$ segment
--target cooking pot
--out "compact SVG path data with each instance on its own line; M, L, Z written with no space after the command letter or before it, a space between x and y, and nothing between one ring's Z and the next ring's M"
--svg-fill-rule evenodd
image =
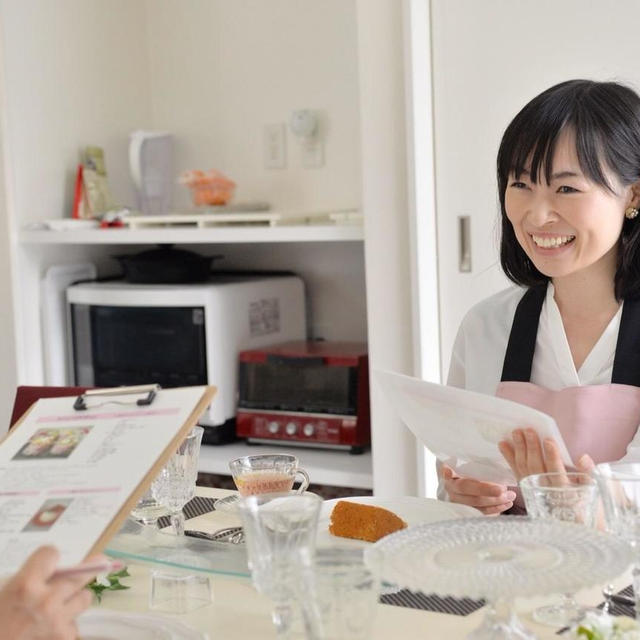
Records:
M220 255L205 256L186 250L172 248L172 245L161 245L157 248L134 254L117 255L112 257L118 260L123 269L125 281L135 283L162 284L202 282L210 278L212 261L224 257Z

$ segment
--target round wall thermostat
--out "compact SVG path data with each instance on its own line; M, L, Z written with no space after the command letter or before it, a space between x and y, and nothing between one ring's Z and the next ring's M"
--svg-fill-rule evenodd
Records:
M313 111L306 109L293 111L291 116L290 123L291 130L295 135L303 137L310 137L315 133L318 125L317 115Z

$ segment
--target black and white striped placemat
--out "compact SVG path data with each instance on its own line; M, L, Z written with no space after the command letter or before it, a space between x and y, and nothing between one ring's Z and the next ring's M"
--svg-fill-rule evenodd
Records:
M628 616L634 618L635 616L635 610L633 606L611 602L611 606L609 608L609 614L616 616ZM630 585L617 593L617 595L625 596L634 599L633 585ZM604 602L597 606L601 609L604 605Z
M434 594L427 594L417 593L404 589L395 593L381 596L380 602L385 604L450 614L464 616L468 615L480 608L486 603L482 600L474 600L467 598L458 599L451 597L441 597Z
M194 518L201 515L214 511L215 509L214 505L216 500L213 498L209 498L196 496L184 506L183 511L186 519ZM170 525L170 516L163 516L158 519L158 527L163 528Z

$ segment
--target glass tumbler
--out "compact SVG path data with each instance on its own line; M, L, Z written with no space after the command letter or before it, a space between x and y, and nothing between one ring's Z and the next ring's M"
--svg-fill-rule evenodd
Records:
M640 463L601 463L596 466L594 476L600 488L604 505L605 516L607 528L612 534L628 543L633 554L633 566L632 570L636 620L640 620Z
M537 519L552 519L582 524L588 527L594 527L597 505L598 490L595 480L585 473L572 472L544 473L527 476L519 482L529 517ZM558 627L569 626L575 621L583 618L586 612L595 610L580 606L571 594L564 594L561 602L535 609L532 615L536 621L546 625Z
M301 494L292 492L253 495L241 497L238 502L238 511L244 525L249 563L253 583L257 590L271 599L273 603L272 618L279 638L288 638L291 630L294 603L300 604L307 638L318 638L317 627L317 615L306 604L305 584L312 572L318 516L322 501L320 497L308 492Z
M324 640L368 640L372 637L373 622L380 591L380 554L375 555L375 549L368 549L368 563L363 562L363 549L327 548L316 551L313 574L314 578L313 588L309 590L315 598L320 620L320 637Z

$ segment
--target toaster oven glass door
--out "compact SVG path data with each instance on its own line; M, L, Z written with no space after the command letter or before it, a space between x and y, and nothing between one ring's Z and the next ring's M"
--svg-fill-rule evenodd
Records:
M206 342L204 316L204 307L139 307L84 305L76 304L72 306L73 358L76 385L113 386L158 382L163 387L170 387L207 384Z
M292 359L289 363L285 358L275 362L241 362L239 377L239 408L288 411L344 415L357 415L357 368L348 366L328 366L313 359Z

